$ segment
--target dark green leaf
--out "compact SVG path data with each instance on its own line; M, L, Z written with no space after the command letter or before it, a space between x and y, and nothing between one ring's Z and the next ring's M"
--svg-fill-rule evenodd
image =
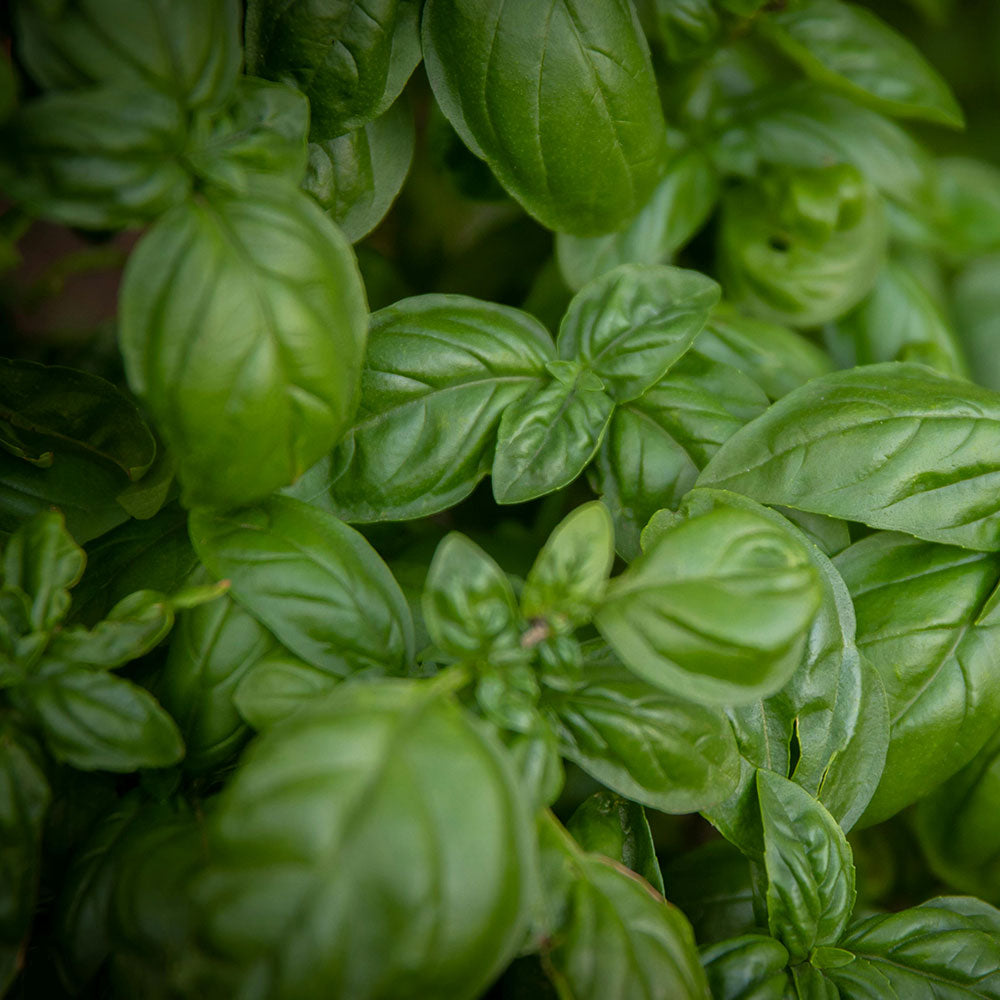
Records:
M462 296L428 295L403 300L373 315L362 383L362 402L355 428L338 451L345 468L333 484L334 501L347 521L396 520L424 516L445 509L467 496L490 468L498 425L505 407L541 386L546 363L555 356L551 337L537 320L518 310Z
M698 484L741 492L763 503L772 503L862 522L873 527L906 531L921 538L984 550L1000 549L1000 508L994 484L1000 482L1000 436L996 433L1000 412L1000 396L965 382L946 378L918 365L889 363L823 376L792 392L728 440L704 470Z
M294 480L334 444L353 418L364 349L366 314L364 292L352 252L341 234L306 195L280 183L254 183L244 199L222 194L182 205L159 220L128 260L121 297L121 344L131 387L146 401L178 462L178 472L187 504L233 505L253 501Z
M292 498L274 496L259 507L243 509L232 514L196 512L191 517L191 538L202 561L216 577L230 579L232 597L264 625L291 651L319 668L341 678L362 669L405 671L413 655L413 625L408 605L391 573L365 539L333 516Z
M701 957L714 1000L785 1000L791 995L787 992L790 982L786 970L789 958L788 952L779 941L761 935L749 934L723 941L702 949Z
M516 0L429 0L424 9L422 24L425 64L438 104L469 148L487 162L504 187L548 228L581 236L602 234L624 226L650 197L665 165L665 128L648 49L631 2L596 4L574 0Z
M717 704L744 703L781 688L800 661L808 631L820 602L819 580L804 546L761 515L741 510L721 508L674 525L610 584L607 598L594 621L629 669L657 686L694 700Z
M722 28L720 15L712 0L653 0L652 6L658 38L671 61L686 61L705 55L706 51L718 41Z

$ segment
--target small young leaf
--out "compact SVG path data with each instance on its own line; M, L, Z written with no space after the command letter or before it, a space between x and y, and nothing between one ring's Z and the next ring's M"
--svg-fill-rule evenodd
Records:
M789 953L780 942L772 938L756 934L747 934L702 948L701 957L714 1000L786 1000L790 995L787 969Z
M270 653L250 664L239 680L231 696L232 703L242 718L255 729L262 730L269 728L333 689L340 679L288 654Z

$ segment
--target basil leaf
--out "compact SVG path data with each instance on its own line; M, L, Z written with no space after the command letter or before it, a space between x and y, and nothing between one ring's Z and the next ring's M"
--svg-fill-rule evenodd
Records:
M4 128L4 155L0 157L0 181L6 192L36 214L56 222L89 229L116 229L150 222L187 198L192 182L181 160L186 138L183 108L173 99L152 89L109 89L58 92L39 97L21 106Z
M289 79L308 95L312 112L311 139L322 141L362 127L380 115L393 103L421 58L417 26L420 5L414 0L376 0L365 7L350 0L251 0L247 12L247 59L250 72L274 79Z
M240 193L245 192L248 176L259 174L285 175L291 182L298 182L305 171L307 159L306 137L309 121L309 105L304 96L292 87L245 76L239 78L235 99L222 114L204 114L194 119L185 159L195 173L207 181Z
M758 500L862 522L876 528L902 530L926 539L984 550L1000 548L996 525L1000 520L991 484L1000 474L1000 453L993 447L1000 400L993 392L938 375L920 365L890 363L826 375L794 391L729 439L703 471L698 484L734 490Z
M322 993L374 998L410 992L472 1000L515 955L524 935L535 846L511 765L500 745L455 704L419 682L395 680L343 685L285 725L278 724L257 741L218 800L207 829L211 860L196 887L205 942L275 1000Z
M550 535L527 576L521 595L522 615L529 620L539 618L554 622L561 626L585 624L602 599L614 558L614 540L613 527L606 507L597 501L578 507L559 523Z
M501 415L510 404L541 386L546 364L555 354L550 336L537 320L518 310L455 295L426 295L404 300L373 314L362 384L362 401L356 425L338 453L346 466L331 488L335 504L347 521L393 520L420 517L443 510L467 496L489 470Z
M657 37L663 46L670 61L681 62L704 56L709 48L717 43L722 27L720 16L711 0L654 0L652 5Z
M256 730L267 729L333 689L338 678L288 654L273 652L250 663L245 671L241 672L231 699L240 717Z
M405 182L414 155L415 137L413 114L408 103L401 99L379 117L361 127L324 141L309 143L307 172L302 186L329 214L352 243L356 243L369 234L384 218Z
M55 758L81 770L101 770L128 772L143 768L166 767L179 761L184 754L184 745L175 723L148 691L114 674L52 662L45 665L16 690L17 701L43 733L46 745Z
M600 445L614 409L614 401L601 387L601 382L590 372L568 362L555 363L568 366L564 378L555 378L533 395L520 397L505 409L500 420L492 471L493 494L498 503L506 504L523 502L558 490L575 480L591 460Z
M233 90L241 60L240 9L237 0L60 0L54 3L19 0L14 6L19 55L36 81L49 90L65 90L105 84L130 86L140 84L153 86L191 108L215 108L223 104Z
M365 539L333 516L292 498L274 496L259 506L229 513L192 512L190 526L192 541L201 559L214 576L231 580L231 596L298 657L336 676L344 677L358 670L404 671L413 657L413 626L409 608L392 574Z
M786 946L792 961L805 961L817 946L837 944L845 929L855 903L855 874L850 846L836 821L818 801L798 784L770 771L758 770L756 780L763 826L764 862L767 874L767 900L768 922L771 933Z
M588 284L572 299L560 325L557 348L562 359L581 362L601 379L608 394L620 405L640 396L667 373L689 347L706 322L710 309L718 302L719 286L702 274L668 266L625 264Z
M854 98L893 115L918 118L958 128L964 125L962 112L945 82L909 41L864 7L835 0L807 0L793 9L783 11L759 22L762 33L814 77L838 88Z
M937 162L937 195L940 202L938 225L939 235L949 255L962 259L1000 250L1000 169L984 161L950 156Z
M879 533L857 542L835 559L849 589L858 615L858 646L880 673L889 698L891 733L885 772L865 817L868 823L886 818L935 787L972 759L995 729L1000 705L1000 691L992 680L1000 668L994 635L1000 624L997 604L1000 557L923 542L902 535Z
M728 298L762 318L799 327L813 327L830 320L856 305L870 290L885 256L886 228L882 203L875 189L851 165L843 164L814 170L777 168L763 172L755 182L737 185L724 196L718 243L719 273Z
M607 791L602 791L593 794L577 807L567 824L567 830L585 852L601 854L623 865L644 878L654 889L663 895L664 887L649 825L642 806Z
M686 813L709 807L731 793L740 772L731 726L720 711L673 696L630 674L611 657L610 662L588 664L578 682L565 691L544 690L543 701L546 715L559 740L561 753L607 787L646 806L670 813Z
M225 596L180 614L164 666L157 683L157 690L162 703L175 719L184 738L187 750L183 765L186 770L197 772L210 771L229 760L250 735L234 705L234 693L241 680L257 663L278 645L273 635L229 596Z
M971 374L975 381L996 391L1000 391L1000 361L994 348L1000 332L1000 255L992 255L975 260L957 276L953 289L952 311L955 321L955 328L969 361Z
M595 618L595 624L630 670L657 686L692 700L712 704L741 704L781 688L799 663L807 633L821 599L818 577L803 545L759 515L733 509L720 509L689 519L667 530L609 586L607 599Z
M636 984L654 984L657 991L676 1000L708 1000L710 993L697 957L692 931L682 914L638 876L598 855L584 853L548 813L538 823L542 854L542 878L548 909L546 941L541 961L560 994L580 1000L624 1000L635 995Z
M849 965L825 971L846 1000L868 1000L891 995L923 1000L946 996L961 1000L992 1000L1000 995L998 972L1000 968L1000 913L971 899L972 911L967 913L962 898L942 898L893 914L872 916L855 923L839 945L856 956Z
M533 731L522 733L504 729L498 733L510 756L519 779L523 799L535 813L553 804L562 792L565 782L565 773L554 735L543 722Z
M596 6L579 0L511 3L498 0L429 0L424 9L422 25L425 66L438 104L468 147L487 163L502 185L544 226L583 237L617 230L638 212L660 179L665 158L665 129L649 52L633 7L620 1Z
M714 167L706 152L697 146L679 150L669 161L666 173L648 200L623 230L601 236L581 237L559 232L555 241L556 258L561 274L571 289L578 290L593 280L621 265L629 263L649 265L664 264L702 228L715 206L719 193L719 181Z
M251 184L246 199L224 194L182 205L159 220L129 258L122 289L120 342L131 387L149 407L176 459L186 505L233 505L253 501L294 480L336 442L353 417L365 340L365 296L350 247L307 196L274 181Z
M713 999L718 1000L784 1000L791 995L787 992L789 982L786 970L789 959L789 953L780 942L772 938L749 933L701 949L701 956Z
M5 724L0 730L0 992L7 989L23 962L22 944L31 923L36 900L41 862L41 845L44 819L51 797L48 782L34 755L16 731Z
M710 359L728 364L742 372L762 388L771 400L776 400L810 379L830 372L833 367L828 356L804 337L780 325L742 315L724 302L714 309L705 328L696 338L696 350Z

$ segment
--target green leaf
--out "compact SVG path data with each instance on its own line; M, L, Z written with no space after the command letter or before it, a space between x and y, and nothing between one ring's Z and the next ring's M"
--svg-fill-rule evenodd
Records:
M849 96L889 114L922 119L958 128L964 125L962 112L945 82L910 42L865 8L836 0L807 0L795 7L777 13L759 22L762 33L813 77L844 91Z
M782 326L742 315L729 305L722 304L714 309L705 328L696 340L696 350L711 359L728 364L742 372L761 387L771 400L777 399L811 379L829 372L833 367L828 356L804 337Z
M1000 556L923 542L898 534L878 533L856 543L836 558L836 564L850 590L858 616L858 646L881 675L889 700L891 736L884 774L865 817L867 824L885 819L935 787L972 759L995 729L1000 705L1000 687L994 681L1000 666L997 644Z
M156 451L156 443L149 428L135 404L110 383L94 375L59 366L47 366L24 360L0 359L0 446L42 467L51 466L57 451L67 448L80 451L115 464L131 479L140 479L152 464Z
M44 666L17 690L17 700L41 730L48 748L55 758L81 770L101 770L128 772L143 768L165 767L178 762L184 754L184 745L175 723L148 691L114 674L52 662Z
M606 601L595 618L596 625L630 670L657 686L691 699L712 704L740 704L777 691L788 679L800 660L807 633L820 602L820 583L803 545L758 514L734 509L719 509L689 519L668 529L610 585Z
M556 235L555 252L561 274L571 289L578 290L603 274L627 263L649 265L664 264L702 228L715 206L719 193L718 175L706 152L698 147L688 147L677 152L669 162L665 176L627 227L619 231L601 236L581 237L560 233Z
M717 248L718 269L725 294L736 304L762 318L799 327L813 327L829 321L857 304L870 290L885 256L886 228L882 201L874 188L852 165L840 164L818 169L775 168L764 171L754 182L736 185L724 197Z
M571 301L561 323L556 345L562 359L582 362L602 380L606 390L619 405L637 398L663 377L687 350L707 320L710 309L718 302L719 290L715 282L699 273L663 265L625 264L586 285Z
M975 382L1000 392L1000 355L996 350L996 344L1000 336L1000 254L975 259L957 276L953 288L952 311L955 322L955 329L969 361L970 372Z
M767 901L768 923L772 935L785 945L792 961L805 961L818 946L836 945L845 930L855 903L855 875L851 850L839 825L821 804L798 784L770 771L758 770L756 780L763 826L764 862L767 874Z
M5 991L23 963L23 941L31 924L35 907L41 863L41 847L44 819L51 797L48 782L35 757L16 730L4 724L0 731L0 991Z
M187 198L192 182L181 160L186 138L183 108L173 99L152 89L109 89L57 92L39 97L21 106L5 127L4 152L0 159L0 183L9 196L24 204L30 212L62 224L90 229L115 229L149 223Z
M328 450L348 427L354 413L364 349L366 316L364 292L352 252L343 237L308 197L281 183L253 183L246 198L222 194L184 204L160 219L129 258L122 291L120 341L131 388L146 402L176 459L186 505L231 506L256 500L293 481Z
M211 860L196 889L203 917L202 936L215 952L235 964L243 979L276 1000L323 994L375 998L410 994L473 1000L517 953L524 936L535 849L529 821L509 759L496 741L453 702L418 682L396 680L345 685L258 739L219 798L207 828Z
M935 899L895 914L871 916L854 924L839 945L855 955L854 961L844 967L825 970L826 974L839 989L843 1000L873 1000L888 996L905 997L909 1000L934 1000L943 996L951 1000L996 1000L1000 993L1000 913L975 900L948 897Z
M444 652L459 659L485 659L520 649L520 617L511 583L501 568L480 548L463 535L453 531L439 544L427 574L422 601L424 621L434 643Z
M602 599L614 558L614 542L613 527L606 507L597 501L578 507L563 519L552 532L529 572L521 596L522 615L528 619L540 618L561 624L578 625L585 624Z
M699 962L691 929L684 916L638 876L601 856L584 852L548 813L538 823L542 852L542 879L548 912L542 963L560 995L580 1000L624 1000L639 996L661 996L679 1000L709 1000L710 994Z
M302 93L289 86L245 76L240 76L235 97L223 113L203 113L194 119L185 159L192 170L202 179L240 193L246 190L248 176L259 174L283 175L292 182L300 181L306 169L309 104Z
M601 854L620 863L645 879L655 889L663 895L664 886L649 825L643 807L611 792L599 791L587 798L574 812L567 824L567 830L585 852Z
M288 654L272 652L248 664L245 671L240 671L239 679L231 696L232 704L240 715L249 725L258 730L267 729L315 701L319 697L333 689L339 679Z
M437 102L468 147L488 164L505 188L542 224L557 231L586 237L619 229L642 208L660 179L665 161L665 128L649 52L632 4L618 2L596 5L578 0L516 0L429 0L424 9L422 24L425 65Z
M713 998L717 1000L786 1000L790 995L787 991L789 983L786 967L789 960L788 952L780 942L772 938L754 934L748 934L726 940L702 949L701 956Z
M399 100L382 115L362 127L324 141L309 143L308 165L303 187L326 210L352 243L356 243L369 234L382 221L399 193L408 174L414 153L415 135L413 112L406 100Z
M591 460L600 445L614 409L614 400L603 389L593 374L569 362L556 362L571 367L567 379L555 378L532 395L522 396L505 409L500 420L492 472L493 495L499 504L521 503L558 490L575 480Z
M712 0L653 0L652 11L658 39L664 48L668 59L673 62L687 61L703 56L718 42L722 27L720 16Z
M418 33L419 3L414 0L375 0L364 5L348 0L251 0L248 6L246 31L248 69L257 75L292 82L308 96L312 111L311 139L319 142L362 127L385 112L398 96L421 57Z
M20 588L30 600L29 622L34 631L48 631L67 615L71 599L68 591L81 579L86 561L85 555L67 531L62 515L55 511L41 511L23 524L8 540L3 551L2 575L5 586Z
M739 774L739 763L731 728L722 712L669 694L628 672L611 655L586 663L580 680L563 691L545 690L543 699L546 715L559 740L561 753L607 787L646 806L668 813L687 813L706 808L726 798L734 790Z
M47 657L69 666L80 666L95 669L115 669L155 648L169 633L174 623L174 610L168 597L157 591L146 590L136 592L118 602L103 620L92 629L72 626L56 633L46 650Z
M937 161L937 194L940 204L938 209L937 234L948 254L959 259L1000 251L1000 169L988 162L958 157L950 157Z
M340 678L359 670L404 672L413 656L413 625L408 605L393 576L366 539L331 515L292 498L274 496L259 506L229 513L194 512L191 516L190 533L197 553L214 576L231 580L231 596L285 646L307 662Z
M757 500L861 522L877 528L906 531L924 539L989 551L999 548L1000 504L994 499L996 482L1000 482L1000 454L996 425L1000 417L1000 396L967 383L940 376L921 365L890 363L822 376L789 394L727 441L702 473L698 484L737 491Z
M458 295L427 295L406 299L373 314L362 384L362 401L356 425L338 452L345 466L332 488L335 504L347 521L396 520L426 516L451 506L468 495L490 468L501 414L513 402L537 389L546 377L545 364L555 356L551 337L537 320L518 310Z
M191 108L215 108L223 104L231 93L241 64L240 6L237 0L57 0L53 2L19 0L15 5L18 52L34 79L46 89L65 90L107 84L128 88L140 84L154 87Z
M158 694L164 706L176 720L187 748L183 766L191 772L209 771L229 760L250 735L234 704L234 693L241 680L257 663L277 646L273 635L226 594L217 600L180 613L164 667L157 683Z

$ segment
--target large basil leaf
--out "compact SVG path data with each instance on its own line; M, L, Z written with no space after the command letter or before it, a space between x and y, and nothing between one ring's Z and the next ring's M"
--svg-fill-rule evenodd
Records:
M207 827L212 859L197 886L206 941L274 1000L331 994L369 1000L411 995L473 1000L517 951L524 935L534 850L531 828L509 760L500 746L456 704L417 682L396 680L344 685L312 707L268 731L252 748L220 797Z
M363 536L325 512L288 497L275 496L259 506L231 513L193 512L190 526L192 541L201 559L216 577L230 579L232 597L298 656L335 676L345 676L362 669L402 672L413 656L413 626L409 607L391 573Z
M840 943L840 947L854 954L854 960L842 967L826 970L825 974L834 982L844 1000L880 1000L887 996L905 997L909 1000L996 1000L1000 995L1000 913L976 900L944 896L895 914L871 916L856 923Z
M995 349L1000 337L1000 256L996 254L976 259L958 275L953 288L952 310L957 334L968 357L971 373L976 382L1000 392L1000 356Z
M379 116L393 103L420 59L418 29L419 3L414 0L370 0L364 5L351 0L249 0L246 27L248 69L255 74L275 79L288 79L308 95L312 111L311 138L315 141L324 141L363 126Z
M542 962L560 994L579 1000L629 1000L637 996L660 996L680 1000L709 1000L710 994L698 958L690 926L681 913L634 873L598 855L584 853L549 813L539 820L546 916L546 936Z
M147 690L108 672L79 667L69 667L54 661L43 666L15 691L16 702L40 728L48 748L55 758L81 770L103 770L127 772L143 768L165 767L178 762L184 754L184 745L175 723Z
M177 722L186 744L185 768L194 771L209 771L231 758L250 734L233 703L234 692L241 679L263 657L278 646L273 635L231 598L223 596L216 600L184 612L178 618L166 662L157 682L157 691L161 701Z
M756 780L763 827L764 863L767 875L766 897L769 927L773 936L783 942L793 961L806 961L816 947L836 945L845 929L855 903L855 875L851 850L838 823L821 804L798 784L770 771L759 770Z
M792 995L787 992L789 985L787 971L789 953L781 943L773 938L755 934L750 934L726 940L702 949L701 956L713 998L717 1000L785 1000Z
M137 406L109 382L95 375L58 366L47 366L24 360L0 359L0 446L42 467L52 465L56 452L68 446L117 465L131 479L140 479L152 464L156 451L156 443Z
M739 704L776 691L787 681L800 660L808 631L820 602L820 584L803 545L764 517L748 511L721 508L676 524L662 533L649 548L610 584L606 601L595 616L596 625L630 670L659 687L696 701L714 704Z
M637 398L665 375L690 346L719 298L719 289L715 282L698 272L661 265L625 264L587 284L571 301L560 326L556 347L564 360L582 362L601 379L607 392L619 405Z
M763 318L798 327L816 326L834 318L858 303L869 292L885 256L886 230L882 201L872 185L849 163L815 169L775 168L762 172L755 182L736 185L724 198L717 249L721 282L730 300Z
M371 232L384 218L403 185L414 154L415 132L412 110L406 101L400 100L380 116L362 127L324 141L309 143L308 167L303 186L331 216L352 243L356 243Z
M547 376L545 364L555 356L551 336L537 320L518 310L457 295L426 295L404 300L373 314L362 384L362 401L356 425L338 452L346 469L333 483L333 500L347 521L418 518L445 509L467 496L489 470L501 415L508 405L539 387Z
M762 768L790 778L819 799L845 830L849 830L863 813L881 777L889 741L889 715L886 696L876 670L860 655L855 642L856 621L849 591L831 561L778 514L732 493L700 489L691 492L682 509L687 516L722 507L753 511L801 542L819 579L822 596L819 610L811 625L803 657L785 687L769 698L729 710L743 762L739 786L732 797L709 811L709 818L735 843L752 855L760 849L759 813L756 796L755 769ZM793 759L793 743L798 757Z
M22 941L30 925L35 906L40 867L40 855L43 823L50 799L50 790L45 776L34 756L11 727L4 725L0 730L0 992L4 992L23 962Z
M916 826L922 847L933 871L950 885L993 901L1000 901L1000 833L996 821L1000 804L1000 731L998 731L968 765L919 802L916 813Z
M422 24L425 65L438 103L467 146L488 164L505 188L548 228L581 236L596 235L621 228L646 203L659 179L666 158L665 128L649 52L632 4L618 0L599 5L579 0L485 0L431 0L425 5Z
M93 91L54 92L26 103L4 127L3 153L0 157L0 186L34 213L67 225L93 229L113 229L149 223L185 199L192 183L181 159L187 137L183 109L174 99L149 88L120 89L110 87Z
M571 289L578 290L591 281L622 264L631 263L652 265L668 263L675 252L685 245L707 220L718 198L719 183L716 171L706 152L698 147L689 147L678 152L670 159L665 176L628 226L620 231L601 236L581 237L560 233L556 237L555 252L561 274Z
M707 357L730 365L741 371L761 387L771 400L776 400L810 379L831 371L833 366L828 355L802 336L782 326L743 315L727 304L722 304L713 310L706 327L696 339L696 350Z
M903 535L879 533L857 542L835 559L851 593L858 616L858 646L881 675L889 699L891 736L884 774L866 815L867 823L881 821L926 793L969 762L995 730L1000 709L1000 656L998 652L1000 556L923 542Z
M167 214L148 232L129 259L122 288L120 341L131 388L147 403L176 459L186 503L232 506L253 501L294 480L336 442L353 417L364 350L366 315L364 292L352 252L342 235L305 194L273 181L251 183L246 197L223 194L190 202Z
M1000 438L996 432L1000 413L1000 395L965 382L949 379L919 365L890 363L822 376L789 394L727 441L704 470L698 484L719 487L748 495L760 501L862 522L873 527L905 531L925 539L990 551L1000 548L1000 507L994 485L1000 482Z
M564 690L544 689L543 708L559 740L561 753L603 784L629 798L667 813L686 813L706 808L726 798L734 790L739 774L739 761L731 727L722 712L666 693L625 670L611 655L588 660L578 681Z
M521 397L506 408L500 420L492 469L493 494L498 503L518 503L533 499L566 486L580 475L598 449L614 410L614 399L603 390L601 380L575 362L551 362L556 376L534 395Z
M153 86L191 108L216 108L226 101L236 81L242 55L239 33L240 5L237 0L56 0L52 2L17 0L15 11L19 55L36 81L47 89L62 90L104 84Z
M959 128L964 122L962 112L945 82L910 42L865 8L838 0L806 0L801 4L762 20L760 26L763 33L814 77L840 89L852 97L894 115L919 118Z

